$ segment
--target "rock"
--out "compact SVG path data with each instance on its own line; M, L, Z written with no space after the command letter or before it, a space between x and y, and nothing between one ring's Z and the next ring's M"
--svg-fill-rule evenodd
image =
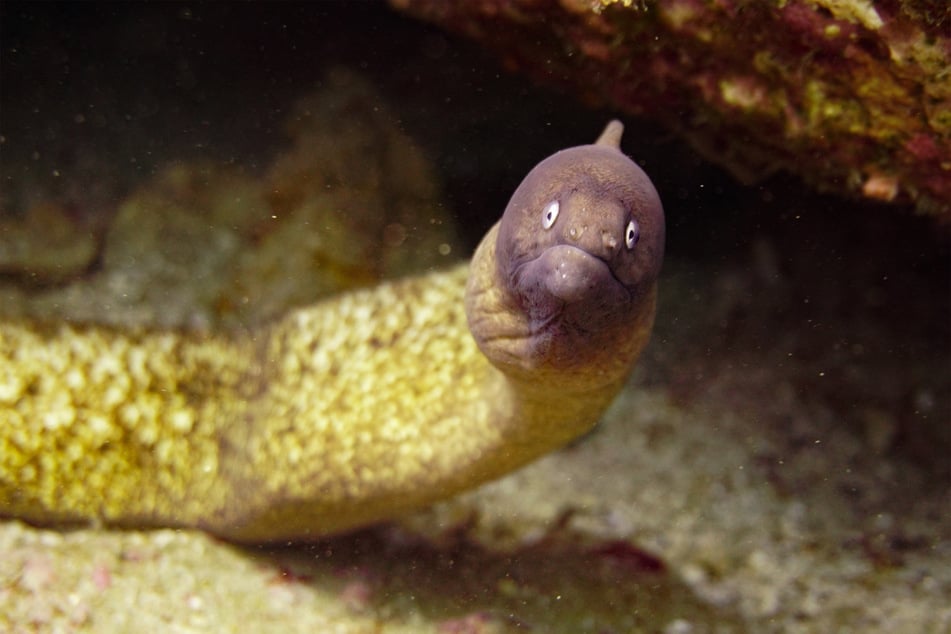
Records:
M101 247L52 204L39 204L23 218L0 224L0 276L0 317L63 318L125 327L156 326L202 330L223 326L249 325L276 317L286 310L344 290L458 261L463 254L427 158L395 122L371 82L350 71L329 71L321 87L297 101L286 121L291 143L260 176L250 167L205 160L171 162L121 200L103 235ZM24 290L23 277L34 287Z
M34 205L21 216L0 216L0 275L18 279L26 286L39 287L65 282L82 274L93 265L97 251L98 241L93 228L71 216L67 208L54 202L42 202Z
M918 210L948 219L951 209L951 80L946 73L951 61L951 6L940 0L790 0L776 3L682 0L563 0L557 3L534 0L484 0L450 4L439 0L390 0L392 6L471 38L498 54L506 66L566 90L586 102L658 120L688 139L701 152L745 182L756 182L779 170L794 172L817 188L890 203L914 203Z
M263 181L269 213L258 221L253 239L258 245L240 256L229 299L252 298L254 319L276 317L286 309L347 288L366 285L454 262L464 257L456 241L455 225L443 203L433 169L419 147L395 124L396 120L368 79L340 68L329 71L320 89L296 101L285 125L293 146L277 158ZM244 302L234 308L243 313Z

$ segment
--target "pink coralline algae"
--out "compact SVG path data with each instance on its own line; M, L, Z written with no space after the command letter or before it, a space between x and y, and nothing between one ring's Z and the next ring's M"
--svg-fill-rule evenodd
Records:
M913 203L919 211L951 220L951 4L943 0L640 0L475 0L466 3L435 0L390 0L395 7L476 40L500 55L505 65L562 88L584 101L659 120L689 140L698 150L749 183L779 171L795 172L816 188L901 204Z

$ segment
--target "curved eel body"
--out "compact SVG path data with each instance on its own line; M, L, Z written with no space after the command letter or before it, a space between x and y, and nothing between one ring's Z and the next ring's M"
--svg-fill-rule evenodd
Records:
M267 328L229 336L194 337L172 332L125 332L94 326L0 323L0 514L38 523L197 527L235 541L257 542L314 537L357 527L427 504L506 473L586 432L598 419L626 379L651 330L664 237L663 213L657 193L644 173L619 150L621 123L611 122L597 143L557 152L534 168L515 192L501 221L488 232L468 265L346 294L290 313Z

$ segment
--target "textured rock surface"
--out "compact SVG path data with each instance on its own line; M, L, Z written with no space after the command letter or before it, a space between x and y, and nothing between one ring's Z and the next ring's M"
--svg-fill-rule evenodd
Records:
M814 186L883 201L914 202L921 211L949 217L951 205L951 6L942 0L788 0L769 2L674 0L481 0L460 3L437 0L390 0L393 6L472 38L498 54L508 68L521 70L544 83L557 85L584 101L658 119L690 140L696 149L749 183L780 169L797 173Z

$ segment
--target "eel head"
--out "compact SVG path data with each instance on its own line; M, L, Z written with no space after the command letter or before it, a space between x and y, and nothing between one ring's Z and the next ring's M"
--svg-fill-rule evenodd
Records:
M596 143L565 149L550 156L533 168L515 191L497 228L494 248L496 284L502 287L500 305L519 314L516 320L485 319L473 325L473 334L492 361L516 359L522 369L547 368L556 371L584 368L591 369L646 317L653 318L655 287L664 253L664 213L658 194L646 174L619 149L622 124L612 120Z

